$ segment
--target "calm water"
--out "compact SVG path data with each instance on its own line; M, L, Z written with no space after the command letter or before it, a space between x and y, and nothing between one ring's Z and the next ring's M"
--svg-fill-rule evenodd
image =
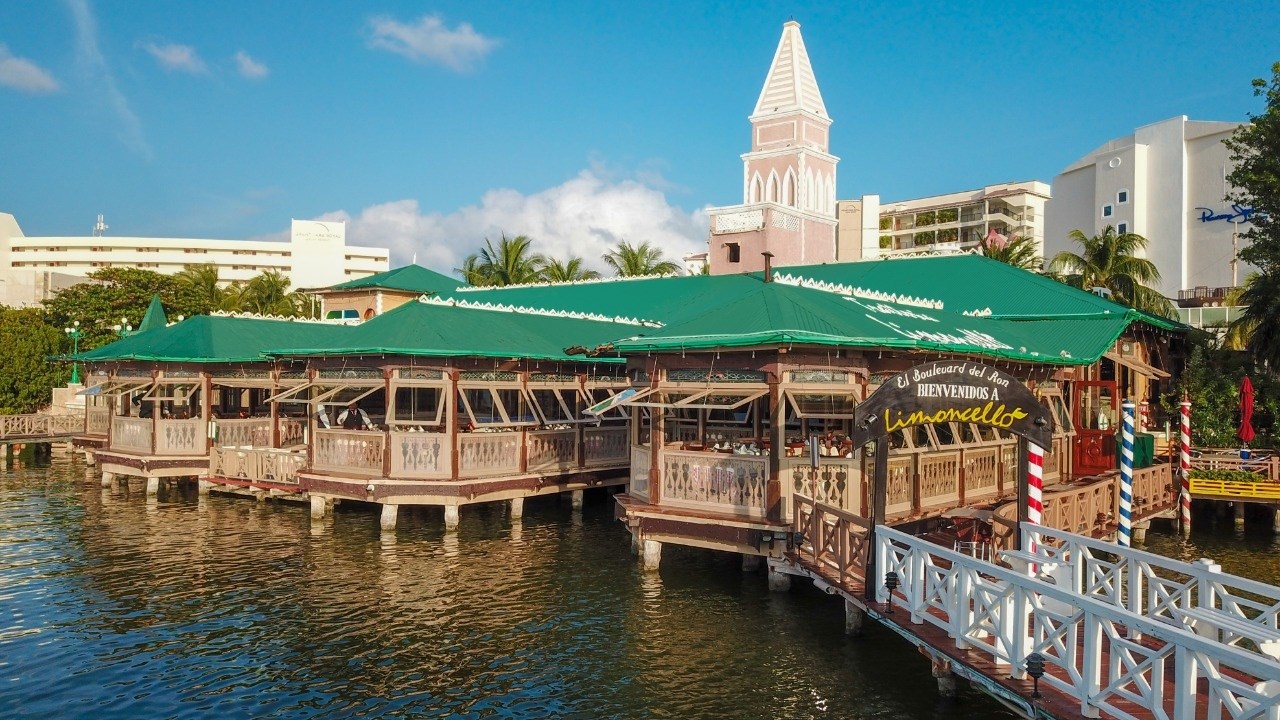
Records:
M737 556L667 547L660 576L644 575L629 555L628 534L612 517L612 499L589 493L586 510L576 513L553 497L527 502L524 520L513 526L499 507L465 508L459 532L445 534L440 511L401 512L399 530L380 534L373 510L345 509L315 525L302 507L165 491L149 502L140 488L101 490L94 471L56 449L52 460L13 462L0 477L0 718L285 718L410 717L613 718L936 718L1009 717L999 705L968 689L957 705L939 704L927 662L909 644L870 622L864 639L844 639L842 603L801 582L788 594L769 594L763 576L742 573Z

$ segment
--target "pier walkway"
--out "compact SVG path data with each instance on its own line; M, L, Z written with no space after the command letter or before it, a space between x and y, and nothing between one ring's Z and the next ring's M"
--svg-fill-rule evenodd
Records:
M1020 524L1021 550L1005 550L997 556L1008 568L866 520L846 511L796 495L792 547L783 559L771 563L777 570L811 578L820 589L844 597L851 630L869 616L904 637L931 658L940 686L955 676L967 678L1023 716L1060 718L1106 717L1187 720L1194 718L1280 718L1280 629L1280 588L1225 573L1209 560L1187 563L1076 534L1027 523ZM1027 673L1039 660L1044 670L1038 682Z
M84 430L85 418L81 415L64 414L60 415L34 413L32 414L10 415L0 416L0 443L23 442L48 442L69 441L75 436L82 434Z

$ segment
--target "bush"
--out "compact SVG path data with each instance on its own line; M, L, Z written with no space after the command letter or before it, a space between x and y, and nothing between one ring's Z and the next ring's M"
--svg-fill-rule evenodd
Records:
M1254 483L1267 481L1266 476L1251 471L1222 469L1192 469L1189 474L1191 478L1197 479L1232 482L1245 482Z

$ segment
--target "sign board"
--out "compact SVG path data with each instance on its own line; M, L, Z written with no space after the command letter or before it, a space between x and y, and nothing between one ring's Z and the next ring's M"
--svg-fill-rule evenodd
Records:
M1023 382L994 368L977 362L957 360L944 360L916 366L889 379L869 398L855 408L852 440L856 447L890 433L923 425L953 422L978 424L1021 436L1045 449L1052 443L1053 417Z
M626 388L620 392L586 409L584 413L589 415L600 416L638 394L637 388Z
M301 220L293 219L291 229L291 242L302 244L318 244L322 245L331 244L339 246L345 246L345 221L329 221Z

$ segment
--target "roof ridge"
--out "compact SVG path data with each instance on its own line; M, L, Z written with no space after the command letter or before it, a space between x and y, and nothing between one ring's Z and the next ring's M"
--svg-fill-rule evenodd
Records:
M327 325L339 325L352 324L348 321L335 322L319 318L313 318L295 317L271 314L262 314L249 312L227 311L218 310L208 313L208 317L223 317L237 319L251 319L280 321Z
M929 298L903 295L868 289L855 286L807 278L799 274L773 272L773 280L778 283L846 296L937 310L945 310L945 305L943 301Z
M577 311L530 307L479 301L471 301L464 299L447 298L438 294L430 296L426 295L418 297L418 303L490 311L563 318L658 328L663 327L663 323L657 321Z
M546 287L554 287L599 284L605 283L680 277L688 277L677 273L665 274L653 274L626 276L619 276L569 281L541 281L504 285L482 286L465 285L454 289L457 291L464 292L488 291Z

